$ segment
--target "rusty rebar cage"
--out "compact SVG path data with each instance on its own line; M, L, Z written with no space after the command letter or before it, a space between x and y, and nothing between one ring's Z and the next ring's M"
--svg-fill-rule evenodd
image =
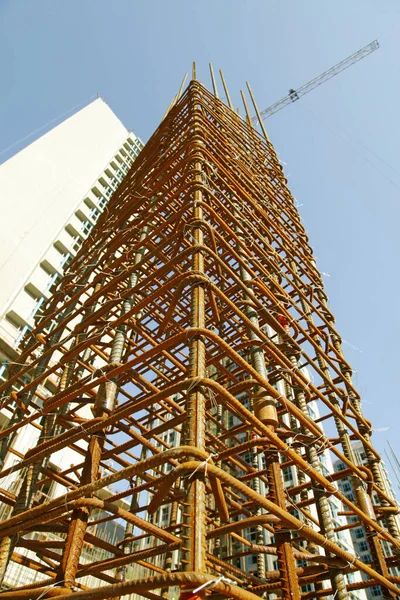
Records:
M400 547L395 502L386 492L379 457L370 440L371 424L362 416L359 393L355 390L314 257L272 144L194 79L171 109L141 153L36 322L36 328L25 338L19 365L9 367L8 380L0 389L11 418L0 434L2 468L0 490L6 518L0 523L0 569L3 580L13 562L24 566L32 578L0 593L0 598L75 598L80 600L117 598L131 594L141 598L241 598L345 598L356 591L379 584L389 597L400 595L400 579L392 574ZM366 531L372 562L366 563L341 541L339 533L359 525ZM123 528L124 535L114 542L99 535L99 524ZM27 452L19 452L18 440L30 429L36 432L35 442ZM324 470L321 458L327 455L342 462L340 474ZM352 443L360 441L367 457L367 466L356 465ZM345 496L334 482L347 476L355 493L352 500ZM332 512L332 501L354 519L339 524ZM53 456L72 456L77 459L56 469ZM100 552L94 560L81 559L87 547ZM50 484L57 484L58 494L47 494ZM15 487L4 487L11 476ZM289 472L292 486L283 480Z

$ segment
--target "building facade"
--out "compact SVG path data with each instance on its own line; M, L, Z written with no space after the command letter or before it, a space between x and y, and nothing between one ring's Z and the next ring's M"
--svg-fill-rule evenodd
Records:
M221 553L229 556L228 564L233 570L238 569L247 573L254 578L255 585L261 574L264 578L266 573L278 572L279 567L276 555L266 553L261 557L252 551L252 546L272 546L274 542L273 535L263 525L244 529L241 533L247 544L239 540L227 540L228 547L220 549ZM300 494L291 494L291 489L301 485L298 470L291 464L285 468L282 461L282 475L285 490L294 515L306 524L315 527L318 516L314 503L309 510L297 507L301 504ZM344 507L341 501L333 495L329 495L328 500L330 514L336 533L336 542L343 550L354 554L359 546L358 541L346 526L348 521L343 515ZM242 432L239 419L231 415L225 415L215 409L215 418L221 420L230 436L237 429L235 436L237 445L245 444L249 439L248 432ZM240 457L244 464L250 465L261 474L266 471L266 455L254 447L243 452ZM160 507L154 515L145 516L160 528L167 528L171 523L171 507L167 504ZM163 448L179 446L182 442L179 430L170 430L161 434L157 447L161 452ZM319 469L322 475L328 477L335 472L331 451L325 450L319 454ZM313 401L307 404L308 413L311 419L318 422L321 417L317 401ZM350 591L348 595L349 600L370 600L365 589ZM137 544L137 549L144 551L150 547L154 541L150 536L144 536ZM181 561L181 553L177 550L171 554L171 569L177 569ZM141 566L136 566L134 571L137 578L148 576L152 571ZM355 584L361 581L359 573L348 573L346 577L347 584ZM261 495L268 497L268 487L263 477L257 481ZM279 336L270 326L264 329L271 341L279 342ZM284 379L277 379L274 383L275 390L285 395ZM243 394L236 396L247 409L251 409L248 396ZM317 589L312 582L302 588L302 592L311 594ZM152 423L153 431L165 428L165 423L157 419ZM305 552L311 551L305 540L299 540L298 545ZM159 557L152 562L156 568L161 568L163 564ZM183 514L179 507L176 522L182 522ZM163 474L170 472L172 466L168 464L163 467ZM298 567L304 567L307 563L299 558L297 562ZM303 373L307 379L311 379L307 368L303 368ZM239 470L235 475L245 477L246 470ZM224 366L229 370L234 367L227 361ZM176 596L169 596L175 600L179 599L179 590L176 590ZM279 597L275 594L268 594L268 600ZM174 401L178 402L182 399L176 394ZM285 418L285 425L290 426L289 420ZM133 600L140 600L141 596L136 595ZM257 514L264 514L259 509ZM330 600L333 596L327 596Z
M61 277L65 267L75 255L105 208L110 197L120 184L143 145L140 139L126 129L103 100L99 98L25 148L0 166L0 192L4 208L0 227L1 251L0 276L2 283L0 294L0 378L4 373L7 362L15 360L19 343L26 331L32 328L35 317Z
M1 289L0 294L0 379L4 379L8 363L18 362L20 340L40 317L40 309L54 290L66 267L76 254L107 206L108 200L121 183L144 145L140 139L126 129L103 100L99 98L47 133L0 166L0 193L3 203L3 216L0 226L2 246L0 266ZM37 570L32 580L32 571L27 568L27 560L32 565L35 561L34 544L50 539L56 545L64 541L63 532L47 532L31 538L32 547L15 548L16 560L11 562L2 584L5 588L47 579L45 574ZM29 425L19 432L12 449L7 455L2 466L6 469L11 468L20 460L21 456L37 443L41 431L37 427ZM89 535L99 537L109 544L117 544L124 536L123 526L102 522L103 511L99 508L93 516L93 524L89 529ZM11 473L0 482L2 501L0 512L0 521L8 518L12 512L12 506L3 500L12 499L20 492L21 478L15 473ZM81 462L80 452L69 449L53 454L47 468L52 472L62 471L69 464L71 484L77 479L73 468ZM42 501L64 495L68 488L62 482L56 483L50 481L42 486L33 499L32 506ZM82 562L91 562L111 556L106 549L98 553L89 542L85 547ZM41 396L46 397L56 388L57 380L48 379L40 388ZM0 424L5 427L11 416L11 412L3 408L0 413ZM89 574L82 580L85 585L96 586L99 582ZM110 490L103 490L103 499L110 495ZM127 509L128 505L122 500L118 506Z
M358 521L358 517L354 516L350 516L345 519L350 526L349 530L353 543L355 552L366 562L372 562L372 558L365 529ZM354 490L349 476L338 480L338 487L349 500L353 501L355 497ZM353 443L353 450L358 466L367 465L367 457L361 442ZM381 471L386 493L396 501L396 498L389 475L382 462ZM379 600L385 597L380 586L375 586L366 588L366 592L368 600ZM334 471L339 472L345 469L345 464L337 459L333 465ZM392 553L388 544L383 541L383 551L386 557L391 556ZM397 567L392 567L390 570L391 575L399 577L400 571ZM373 494L372 501L378 503L377 498ZM398 528L400 524L397 514L396 517ZM383 522L380 522L381 526L385 526ZM354 523L359 523L356 527Z

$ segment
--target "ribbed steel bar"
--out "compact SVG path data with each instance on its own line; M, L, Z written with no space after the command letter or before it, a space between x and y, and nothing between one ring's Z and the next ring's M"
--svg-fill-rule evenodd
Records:
M0 561L5 585L16 564L26 578L13 589L0 591L0 598L42 598L50 595L87 600L98 598L180 598L185 599L230 597L251 600L278 594L285 600L333 596L342 600L364 588L380 585L386 594L400 595L397 574L400 546L397 522L398 505L385 488L378 453L371 443L371 426L360 410L360 396L353 383L313 254L273 144L198 82L192 81L184 92L177 95L168 112L119 187L26 338L19 368L10 370L8 381L0 385L0 394L9 393L8 414L11 418L0 433L3 462L0 474L0 497L4 518L0 523ZM359 557L349 534L356 527L364 527L370 543L370 557ZM365 466L357 463L353 443L360 443L368 458ZM344 493L336 483L343 477L349 478L354 495ZM332 473L332 461L340 462L343 474ZM21 453L19 441L32 440Z

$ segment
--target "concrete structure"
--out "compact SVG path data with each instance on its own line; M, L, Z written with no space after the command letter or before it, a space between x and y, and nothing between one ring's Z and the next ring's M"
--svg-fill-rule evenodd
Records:
M0 271L1 284L0 293L0 378L4 378L7 362L18 360L18 346L25 332L32 328L42 305L54 289L66 265L74 256L91 231L113 192L121 182L143 146L142 142L124 127L105 102L99 98L47 133L0 166L0 196L2 200ZM23 561L35 561L36 555L32 548L16 548L19 560L11 563L3 582L5 588L32 582L32 576ZM20 431L14 443L19 452L9 451L4 462L4 469L14 466L23 454L37 443L40 429L29 424ZM70 466L71 483L78 480L72 468L82 462L81 453L70 449L53 454L47 466L48 470L56 473ZM89 534L100 537L108 543L115 544L123 538L124 528L116 523L97 523L95 514ZM50 480L33 498L33 507L39 502L65 494L68 487ZM11 473L0 482L2 496L12 498L18 493L21 481L18 473ZM108 552L95 552L89 542L84 549L83 563L104 559ZM58 382L50 379L40 389L42 396L47 397ZM11 516L12 507L3 502L0 509L0 521ZM4 408L0 413L0 424L5 426L12 414ZM64 539L62 534L47 532L44 537L58 543ZM99 581L89 575L81 581L87 585L99 585ZM34 581L46 580L47 575L37 571ZM103 500L112 493L106 489L100 494ZM32 537L32 544L45 538L41 535ZM87 409L81 412L81 416L88 418L91 410ZM120 507L127 509L128 505L121 500ZM102 512L99 508L97 516L101 522Z
M356 553L366 562L372 562L372 558L369 547L366 533L364 527L360 525L349 529L353 542ZM345 477L338 481L338 487L345 495L349 499L353 502L354 496L354 492L350 477ZM353 443L353 450L358 465L367 465L367 457L361 442ZM383 463L381 471L386 493L396 501L396 498L391 481ZM368 600L379 600L385 597L380 586L375 586L365 589ZM334 471L337 472L345 469L345 464L337 459L333 465ZM391 556L392 553L388 544L383 541L383 549L385 556ZM398 577L400 574L400 570L396 567L392 567L390 571L392 575ZM358 517L352 516L346 519L350 525L358 521ZM378 503L377 499L375 494L372 499L374 503ZM396 514L396 520L399 528L400 522ZM385 523L380 522L382 527Z
M83 241L89 234L111 195L120 183L143 146L142 142L122 124L103 100L99 98L47 133L0 166L0 195L3 207L0 228L1 251L0 256L0 350L3 360L15 360L15 349L23 335L33 324L33 319L61 276L64 267L79 249ZM4 363L0 375L4 373Z

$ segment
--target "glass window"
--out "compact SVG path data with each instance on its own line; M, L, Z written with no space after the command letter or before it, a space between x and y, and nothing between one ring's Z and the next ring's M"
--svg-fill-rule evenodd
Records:
M0 378L1 380L5 380L4 374L7 367L7 361L5 361L0 367Z
M380 596L382 595L382 591L380 586L373 586L375 587L371 587L370 590L371 595L375 597Z
M336 506L331 502L329 502L330 511L333 518L336 519L337 517L337 511L338 513Z
M69 253L67 253L63 255L60 265L61 268L64 268L72 258L72 255Z
M326 476L330 475L330 473L328 469L322 464L319 466L321 466L321 470L323 475Z
M76 238L76 240L72 248L73 251L76 252L79 250L82 244L82 240L80 238Z
M359 551L363 552L364 551L368 551L369 549L369 547L367 541L361 541L357 543L359 550Z
M352 523L354 523L358 521L359 517L357 516L349 516L351 517L347 517L349 522Z
M372 563L372 558L371 554L368 553L363 556L363 561L366 563Z
M292 471L290 467L287 467L283 469L283 478L285 482L290 482L293 480L293 476Z
M307 562L306 560L297 560L297 565L300 567L306 567L308 563Z
M252 462L252 457L251 453L247 453L243 455L243 458L247 463L251 464Z
M107 202L106 197L105 199L102 195L100 198L98 198L96 203L98 208L101 210L103 209Z
M365 537L365 533L363 528L358 528L354 530L354 534L356 539L360 539Z
M307 408L307 410L310 417L314 420L315 420L317 416L316 413L308 403Z
M82 235L86 236L89 235L89 234L93 227L93 224L88 221L87 221L82 225L81 230Z
M99 209L97 208L95 208L91 210L89 215L92 220L96 221L100 214L101 214Z

